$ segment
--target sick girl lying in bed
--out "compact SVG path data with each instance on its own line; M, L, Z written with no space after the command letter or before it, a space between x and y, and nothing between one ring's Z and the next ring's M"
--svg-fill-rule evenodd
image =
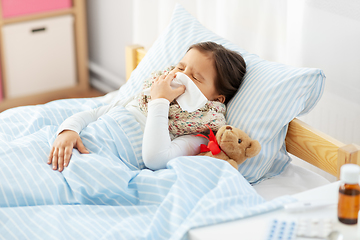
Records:
M168 161L173 158L180 156L197 155L200 151L199 145L205 144L206 139L194 135L207 131L207 124L214 132L226 123L224 114L226 109L225 105L235 94L240 86L246 70L246 65L241 55L213 42L202 42L191 46L176 67L171 67L161 72L153 73L151 78L145 81L143 89L151 87L150 96L144 90L139 94L128 99L120 101L88 111L77 113L67 119L62 123L57 132L58 136L54 142L48 160L48 164L52 164L54 170L62 171L69 164L73 148L77 148L80 153L89 153L83 144L79 134L82 129L117 106L123 106L134 115L144 132L143 137L142 155L145 166L153 170L165 168ZM199 90L206 99L205 105L194 111L183 111L175 100L187 90L184 84L174 88L170 85L178 73L183 73L188 77L197 91Z

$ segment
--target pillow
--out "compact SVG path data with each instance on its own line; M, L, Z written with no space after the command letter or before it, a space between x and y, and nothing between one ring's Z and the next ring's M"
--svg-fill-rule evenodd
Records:
M185 54L189 46L197 42L212 41L222 45L227 48L238 52L242 55L247 65L247 72L244 77L244 81L234 98L229 102L226 116L228 124L238 127L247 133L250 137L259 141L262 147L261 152L255 157L247 160L239 166L240 173L251 183L257 183L263 180L280 174L291 160L285 149L285 139L289 122L296 117L310 111L316 104L323 93L325 77L321 70L310 68L297 68L274 62L270 62L262 59L256 55L250 53L215 34L203 26L178 3L173 13L170 24L154 43L138 66L133 72L128 82L120 88L118 97L125 98L140 91L142 83L153 71L163 69L171 64L176 65Z

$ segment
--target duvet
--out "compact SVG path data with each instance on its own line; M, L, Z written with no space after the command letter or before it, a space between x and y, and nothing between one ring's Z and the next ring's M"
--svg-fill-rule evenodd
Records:
M99 120L88 125L80 134L82 141L91 154L80 154L75 148L69 165L63 172L53 171L50 165L46 164L48 155L55 137L56 130L63 120L77 112L100 106L104 104L96 99L70 99L55 101L42 105L21 107L8 110L0 114L0 238L11 239L186 239L188 229L238 219L273 210L292 200L289 196L266 202L236 170L226 162L208 157L191 156L175 158L168 163L167 169L152 171L144 166L141 155L142 133L139 125L126 109L119 107L103 116Z

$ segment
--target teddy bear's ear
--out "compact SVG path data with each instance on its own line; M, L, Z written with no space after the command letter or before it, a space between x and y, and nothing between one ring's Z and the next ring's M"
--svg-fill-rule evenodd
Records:
M245 153L246 157L250 158L255 156L260 152L261 148L261 147L260 143L256 140L252 140L247 148L246 147Z

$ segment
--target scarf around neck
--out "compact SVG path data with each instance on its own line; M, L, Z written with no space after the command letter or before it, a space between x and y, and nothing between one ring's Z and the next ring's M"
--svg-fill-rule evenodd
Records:
M209 131L209 128L205 125L208 125L212 131L216 132L220 127L226 124L225 116L226 108L225 104L217 101L209 101L202 107L193 112L183 111L178 104L175 99L174 101L170 103L168 116L169 120L169 132L176 137L184 135L192 134L205 133ZM147 95L142 91L137 97L137 102L138 102L140 111L147 117L148 104L151 100L151 96ZM168 74L172 70L174 69L174 66L171 66L162 71L156 71L152 73L150 78L146 79L142 87L143 90L149 88L153 83L156 78L164 74Z

